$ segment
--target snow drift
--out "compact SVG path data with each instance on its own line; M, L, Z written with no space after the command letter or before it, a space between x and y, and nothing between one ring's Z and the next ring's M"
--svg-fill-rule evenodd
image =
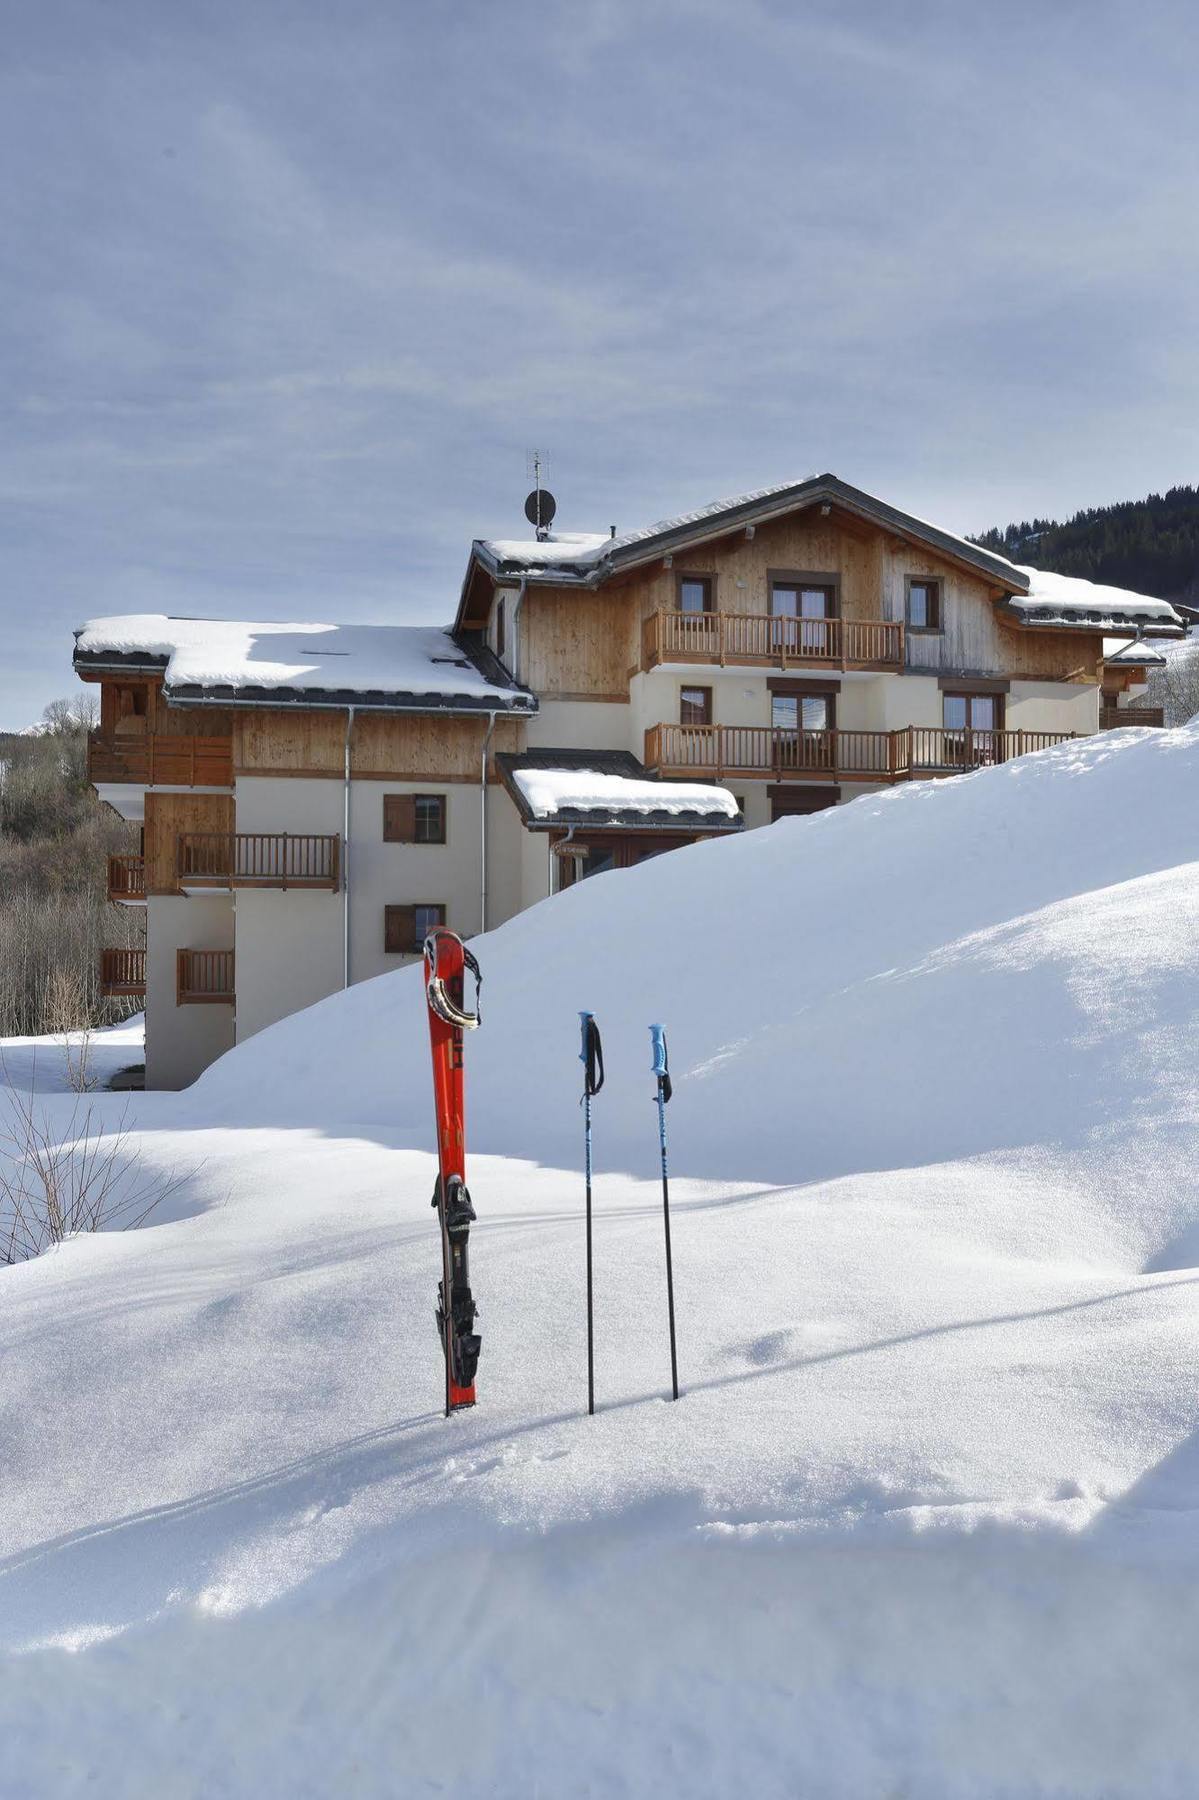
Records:
M1196 1785L1199 1270L1197 730L1110 734L952 782L915 786L587 882L482 939L484 1027L468 1044L481 1406L447 1425L438 1416L425 1024L417 974L386 976L280 1024L225 1058L189 1093L138 1101L144 1156L191 1173L172 1218L140 1232L82 1240L2 1276L0 1326L6 1480L0 1499L0 1631L10 1651L1 1706L9 1785L19 1794L642 1794L1189 1797ZM603 1025L610 1080L596 1103L598 1417L586 1419L576 1008ZM668 1024L677 1086L671 1114L682 1401L670 1406L648 1021Z

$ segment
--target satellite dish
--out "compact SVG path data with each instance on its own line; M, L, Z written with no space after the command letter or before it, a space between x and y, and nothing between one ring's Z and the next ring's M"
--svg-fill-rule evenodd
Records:
M541 530L549 527L556 513L557 502L549 489L537 488L527 496L524 508L526 518L536 529Z

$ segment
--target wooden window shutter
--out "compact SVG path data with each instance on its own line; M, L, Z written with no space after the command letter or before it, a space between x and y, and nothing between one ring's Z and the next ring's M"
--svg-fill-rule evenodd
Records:
M415 842L415 796L399 794L385 794L383 798L383 838L385 842L410 843Z
M410 954L421 948L416 942L415 906L387 905L385 909L385 941L384 948L386 954Z

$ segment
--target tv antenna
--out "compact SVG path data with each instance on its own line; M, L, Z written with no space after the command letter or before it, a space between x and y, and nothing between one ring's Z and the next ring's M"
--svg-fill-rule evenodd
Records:
M556 513L557 503L552 493L542 485L542 479L548 459L541 451L532 448L527 455L527 471L534 482L533 490L527 497L524 509L526 517L535 529L537 540L542 541L548 537L550 526Z

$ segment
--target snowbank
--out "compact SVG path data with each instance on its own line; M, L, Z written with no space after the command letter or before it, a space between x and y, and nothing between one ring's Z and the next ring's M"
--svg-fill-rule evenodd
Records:
M1044 1797L1189 1800L1199 1777L1193 1698L1199 1675L1199 1447L1193 1396L1199 1349L1199 815L1199 731L1114 733L941 784L923 784L592 879L481 940L485 1025L467 1044L476 1285L484 1337L477 1410L445 1424L431 1313L439 1260L431 1226L425 1019L414 971L366 984L249 1040L185 1095L136 1098L143 1155L189 1173L186 1193L156 1229L76 1241L1 1278L5 1480L0 1499L0 1632L9 1650L0 1716L13 1792L65 1795L565 1795ZM595 1104L598 1417L586 1419L576 1008L588 1006L604 1028L609 1080ZM667 1021L677 1090L669 1116L682 1401L669 1404L656 1135L647 1022Z

